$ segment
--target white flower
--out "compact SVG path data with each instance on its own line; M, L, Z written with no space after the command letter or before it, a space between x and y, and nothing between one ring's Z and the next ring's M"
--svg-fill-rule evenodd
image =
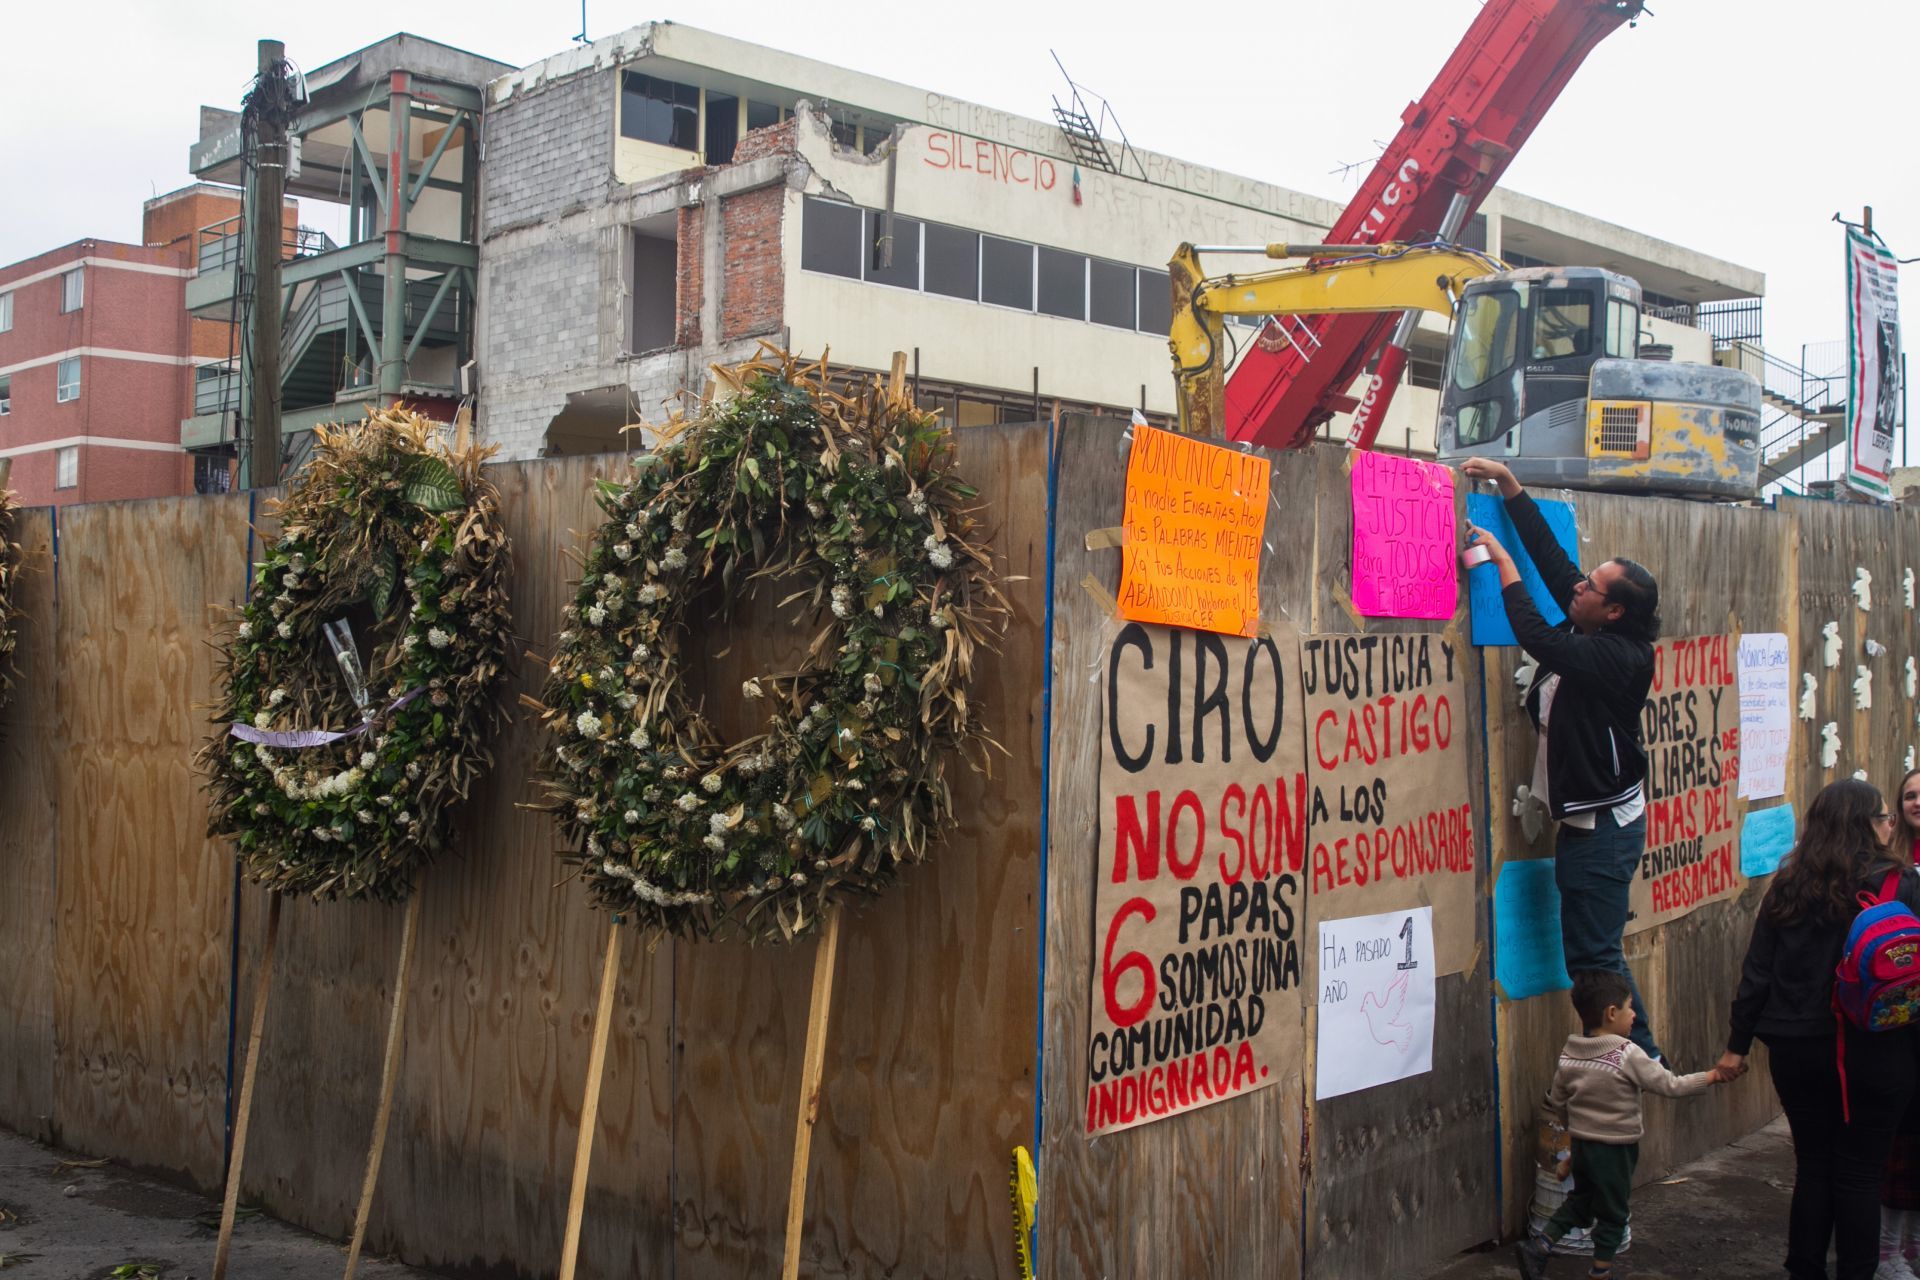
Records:
M563 630L557 637L559 644L563 646L571 644L575 637L575 633L570 630Z
M268 712L262 711L254 715L253 722L255 729L266 730L271 723L271 718Z
M395 802L395 798L391 795L383 795L377 798L376 803L385 808L391 808Z
M825 514L825 508L817 501L809 500L806 505L809 514L816 519L823 518Z
M917 515L925 515L928 510L928 502L925 493L917 490L910 495L909 504L913 513Z
M722 789L723 781L718 772L704 776L701 780L701 787L710 794L717 793Z
M703 844L711 850L717 853L724 850L725 842L721 836L716 834L710 834L703 838Z
M640 820L640 815L638 811L634 809L629 809L624 812L623 817L624 822L629 825L637 824Z
M377 761L376 754L370 752L363 752L358 763L363 770L373 768Z
M842 727L838 732L839 739L846 741L851 741L854 736L853 731L849 728Z
M580 736L588 738L597 738L600 734L602 726L602 721L589 710L584 710L576 717L575 724L576 730Z
M616 700L622 710L630 710L638 703L638 695L629 691L620 694Z
M407 777L411 780L416 780L420 777L421 771L421 765L416 761L407 763L406 770Z
M276 629L278 637L283 640L288 640L292 638L293 628L290 621L282 621Z
M946 630L950 625L947 613L943 610L931 615L930 623L934 630Z
M417 649L419 641L419 637L413 634L409 634L404 637L402 644L403 651L411 653Z
M632 660L637 663L646 660L650 654L650 647L643 643L635 645L631 653Z
M613 547L613 551L616 557L623 562L631 559L633 552L633 548L629 542L620 542Z
M866 693L873 695L881 694L883 688L881 678L876 672L868 672L863 679L863 687Z
M692 792L685 792L674 803L681 811L690 813L701 805L701 798Z
M804 873L796 871L789 878L789 883L795 887L805 886L807 879Z
M878 619L884 617L884 604L875 604L871 611L874 617Z
M671 519L672 528L676 531L684 531L687 520L687 512L683 509L676 511Z
M427 636L428 642L434 649L445 649L451 642L452 638L451 634L437 627L430 628Z
M954 561L953 552L942 542L929 550L929 559L933 566L938 569L950 568Z
M364 808L360 808L355 811L355 819L363 824L370 824L376 821L376 817L372 812Z
M648 785L642 793L643 799L651 803L659 800L661 793L660 788L656 785Z
M642 529L640 524L635 522L628 522L625 527L625 532L630 539L638 539L642 533ZM643 519L645 515L644 510L641 514Z
M650 739L645 726L634 728L628 738L629 745L636 750L646 750L650 745Z
M405 826L409 826L413 824L414 820L409 811L403 809L396 817L396 822L401 825Z
M772 807L772 815L778 825L782 830L791 829L795 823L794 814L783 805L776 802Z
M875 819L870 815L862 818L860 825L863 831L870 832L876 830L877 824Z
M269 706L276 707L285 701L287 697L287 691L283 688L276 688L270 692L268 699Z
M661 595L660 589L652 584L646 584L641 587L637 593L636 598L641 605L649 605L655 602Z
M287 590L292 590L297 589L300 585L301 580L299 574L291 572L283 575L282 580L282 587Z
M741 691L744 698L751 700L764 698L764 692L758 678L750 678L742 683Z
M237 635L242 639L250 639L253 635L253 624L248 621L244 621L239 624Z
M849 778L844 781L844 786L847 790L854 791L861 791L865 789L863 782L857 778Z
M667 572L677 572L685 567L687 563L687 558L683 550L677 547L673 547L668 550L662 558L661 565ZM677 515L676 520L681 519Z
M590 625L600 627L606 622L607 612L603 606L596 604L587 609L586 618Z
M825 718L826 710L823 703L816 701L810 705L808 713L810 717Z

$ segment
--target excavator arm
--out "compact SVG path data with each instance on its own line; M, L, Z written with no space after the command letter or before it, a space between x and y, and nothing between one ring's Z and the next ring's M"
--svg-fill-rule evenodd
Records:
M1169 343L1174 363L1180 430L1217 439L1223 435L1223 396L1228 356L1223 347L1224 316L1374 313L1420 310L1449 314L1464 282L1505 269L1498 261L1475 251L1441 246L1373 245L1268 245L1261 251L1271 259L1307 258L1307 262L1249 274L1205 277L1195 245L1182 244L1169 263L1172 297Z

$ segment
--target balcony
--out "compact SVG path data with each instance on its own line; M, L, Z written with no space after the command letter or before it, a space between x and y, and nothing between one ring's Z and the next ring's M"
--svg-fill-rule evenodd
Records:
M202 228L196 233L195 256L196 274L186 282L186 309L195 319L236 320L240 310L235 296L243 274L244 243L240 216ZM299 226L285 233L282 249L284 260L314 257L338 248L324 232Z

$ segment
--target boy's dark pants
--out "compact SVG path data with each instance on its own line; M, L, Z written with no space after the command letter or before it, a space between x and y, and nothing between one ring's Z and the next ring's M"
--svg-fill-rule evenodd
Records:
M1623 1239L1628 1219L1632 1180L1638 1156L1638 1144L1607 1144L1574 1137L1571 1143L1571 1169L1574 1188L1546 1226L1546 1236L1557 1241L1573 1227L1591 1228L1595 1261L1611 1261Z

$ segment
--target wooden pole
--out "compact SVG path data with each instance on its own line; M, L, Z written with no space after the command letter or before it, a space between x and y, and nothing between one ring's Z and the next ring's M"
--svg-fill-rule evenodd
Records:
M423 886L417 883L407 903L397 966L379 1100L360 1200L355 1219L344 1275L346 1280L353 1280L363 1245L381 1165L397 1078L405 1010L409 986L409 975Z
M612 924L606 949L569 1200L558 1280L574 1280L592 1147L604 1069L607 1043L617 982L622 923L616 915Z
M796 1280L802 1247L811 1140L818 1113L841 913L838 908L830 908L824 921L814 966L800 1098L789 1193L782 1274L783 1280Z
M252 301L252 430L249 461L248 487L266 487L278 484L281 456L281 382L280 361L282 298L280 266L284 250L283 205L286 166L289 152L285 122L269 111L253 118L257 133L251 258L255 285ZM284 45L276 40L258 41L259 76L255 91L272 101L265 86L283 76Z
M241 1182L243 1162L259 1062L259 1052L264 1030L282 906L282 894L270 890L266 935L260 962L256 973L253 1012L230 1156L213 1272L213 1280L225 1280Z

